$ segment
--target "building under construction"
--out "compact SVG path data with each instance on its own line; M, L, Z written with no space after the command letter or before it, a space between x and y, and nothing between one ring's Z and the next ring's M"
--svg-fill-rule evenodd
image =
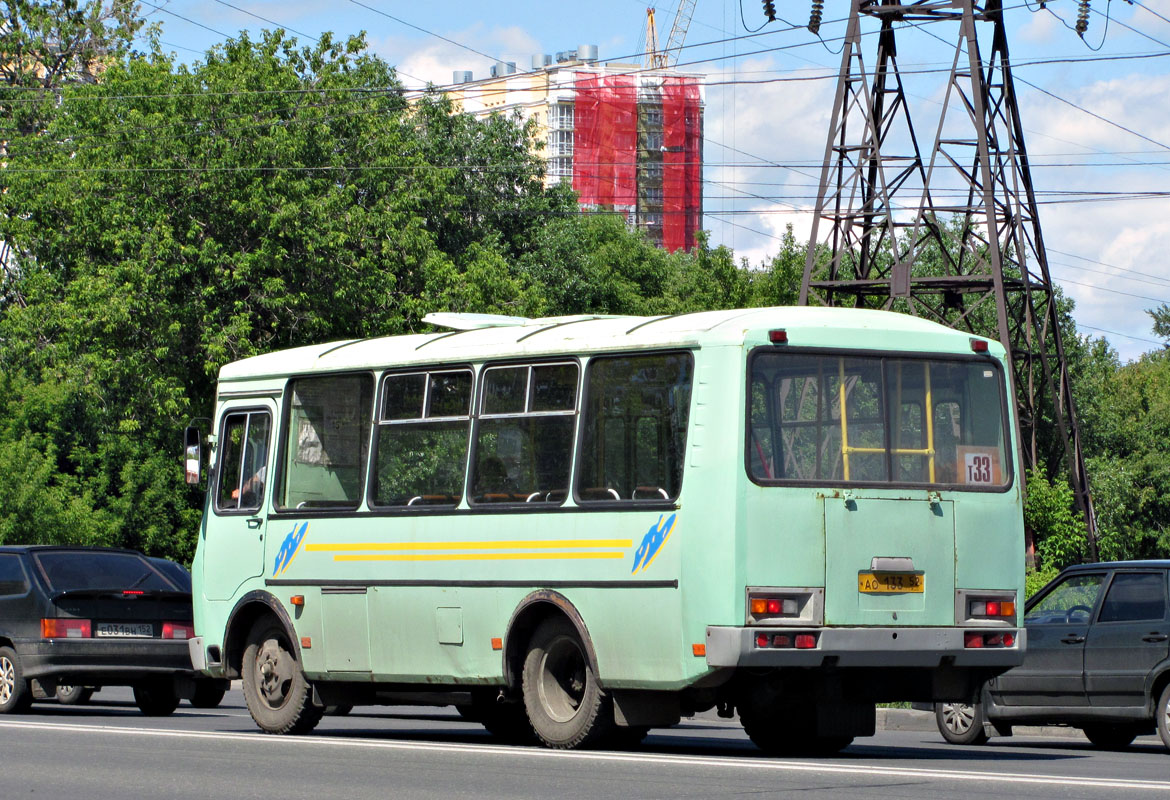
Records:
M583 45L574 50L533 56L530 71L519 72L513 62L497 62L486 78L476 79L471 72L457 71L448 92L463 111L476 116L516 111L537 123L539 137L544 138L548 185L570 181L583 209L620 213L652 241L670 251L692 248L702 220L703 95L700 75L668 69L648 69L633 63L600 63L595 45Z

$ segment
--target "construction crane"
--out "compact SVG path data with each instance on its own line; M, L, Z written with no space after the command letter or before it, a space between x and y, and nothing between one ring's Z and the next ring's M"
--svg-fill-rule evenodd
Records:
M679 0L665 49L658 49L658 41L655 17L655 8L647 7L645 67L652 69L667 69L677 63L691 20L697 0Z

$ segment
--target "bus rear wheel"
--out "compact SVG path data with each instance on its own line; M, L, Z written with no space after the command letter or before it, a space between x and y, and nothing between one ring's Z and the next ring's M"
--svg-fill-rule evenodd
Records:
M846 735L830 736L822 736L810 735L804 731L794 729L792 719L800 716L757 714L741 710L741 722L749 738L760 750L769 755L780 756L824 756L836 754L852 743L854 737Z
M310 731L320 722L324 709L312 705L310 687L303 674L293 648L283 627L272 618L263 618L254 624L248 635L242 666L243 688L247 707L254 721L264 732L276 734L302 734Z
M585 646L575 628L565 618L555 617L543 621L533 634L523 668L522 679L524 705L533 730L546 746L557 749L570 749L590 746L604 739L613 726L612 701L602 690L590 664Z

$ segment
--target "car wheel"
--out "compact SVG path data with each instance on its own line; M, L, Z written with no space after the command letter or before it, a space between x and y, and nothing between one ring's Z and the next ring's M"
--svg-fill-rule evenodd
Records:
M66 685L59 684L56 689L55 695L58 702L64 705L83 705L89 702L94 692L93 688L84 686Z
M264 732L276 734L302 734L311 731L321 720L324 709L313 705L311 701L311 688L304 676L294 650L283 627L272 618L261 618L249 632L243 659L243 686L246 703L252 718Z
M195 681L195 691L189 702L193 707L203 709L212 709L218 707L222 701L228 688L228 681L215 679L200 679Z
M1095 724L1082 727L1083 733L1095 747L1108 750L1119 750L1127 747L1139 733L1138 729L1133 726L1121 724Z
M1158 733L1165 747L1170 749L1170 683L1163 690L1160 696L1156 707L1155 716Z
M573 625L563 618L555 617L542 622L532 637L524 664L522 681L524 704L528 719L538 738L548 746L557 749L569 749L589 746L602 739L613 726L612 700L603 692L589 662L586 649Z
M939 731L946 741L953 744L976 745L987 743L988 737L984 729L984 715L981 703L969 704L953 703L935 703L936 723Z
M21 713L28 710L32 702L32 694L28 682L24 679L18 657L13 649L9 647L0 647L0 714L7 713Z
M179 705L180 700L177 694L172 679L156 679L136 684L133 688L133 695L137 706L144 715L154 717L171 715Z

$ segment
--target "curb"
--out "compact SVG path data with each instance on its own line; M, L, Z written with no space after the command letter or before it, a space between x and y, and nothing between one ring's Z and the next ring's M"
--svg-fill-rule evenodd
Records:
M878 730L927 731L938 733L933 712L910 709L878 708L876 726ZM1062 726L1038 726L1016 725L1013 729L1013 736L1022 737L1026 736L1039 737L1084 738L1083 732L1079 728Z

